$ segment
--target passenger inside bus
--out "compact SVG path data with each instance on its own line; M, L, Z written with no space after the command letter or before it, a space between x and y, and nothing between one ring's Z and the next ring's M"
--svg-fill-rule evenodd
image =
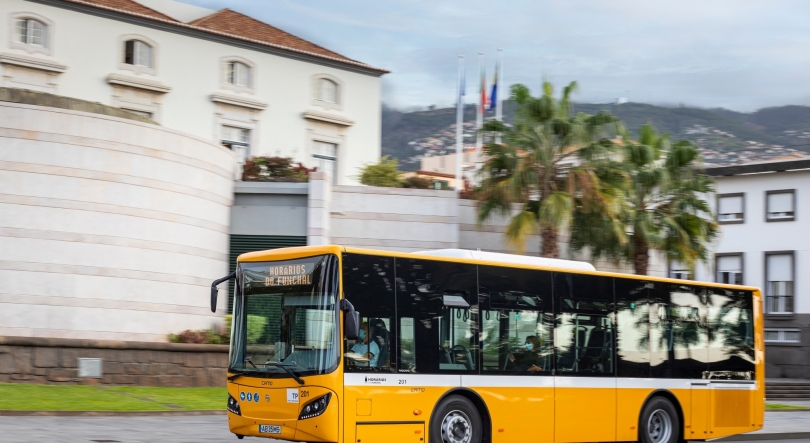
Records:
M379 359L380 349L378 345L374 340L370 340L369 326L369 322L363 322L359 332L359 340L350 348L351 354L347 353L347 357L353 360L354 364L358 366L363 366L376 367Z
M508 358L510 363L508 367L509 370L518 371L540 372L544 371L544 361L545 357L540 354L543 345L536 335L526 337L525 346L525 351L516 355L510 351Z

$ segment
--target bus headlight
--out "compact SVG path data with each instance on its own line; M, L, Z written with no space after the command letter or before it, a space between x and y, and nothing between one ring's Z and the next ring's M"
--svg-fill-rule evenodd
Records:
M326 408L331 398L332 393L329 393L313 400L303 406L302 410L299 416L299 420L307 419L315 417L322 415Z
M238 402L237 403L236 399L229 394L228 397L227 410L230 412L241 416L241 409Z

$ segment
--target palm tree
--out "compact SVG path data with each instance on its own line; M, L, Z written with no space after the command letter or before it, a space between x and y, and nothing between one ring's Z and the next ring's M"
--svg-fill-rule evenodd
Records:
M503 143L495 142L484 145L485 162L480 172L482 180L478 195L478 217L479 223L494 215L512 216L506 232L507 238L521 249L525 243L525 237L539 228L541 235L541 256L555 258L559 256L558 233L570 220L574 206L581 202L607 209L608 218L618 213L616 201L624 196L614 191L614 187L605 185L593 166L609 159L618 146L611 139L624 132L619 119L604 111L594 115L572 113L571 95L578 89L575 81L564 88L559 99L554 98L552 85L545 81L541 97L533 97L526 86L518 84L511 88L511 99L517 103L514 125L510 127L498 121L486 122L482 129L491 139L494 134L502 139ZM520 211L512 217L513 204L519 205Z
M573 217L571 246L574 251L588 247L594 257L602 256L617 261L626 261L633 264L636 274L647 275L650 249L663 250L670 261L678 261L692 270L697 262L708 259L709 246L717 236L718 228L708 204L702 197L714 191L713 179L701 171L701 160L697 146L685 139L671 144L668 134L658 135L651 125L643 125L637 141L625 140L622 163L631 183L626 189L626 204L622 221L625 229L616 229L616 219L609 219L593 211L578 210Z

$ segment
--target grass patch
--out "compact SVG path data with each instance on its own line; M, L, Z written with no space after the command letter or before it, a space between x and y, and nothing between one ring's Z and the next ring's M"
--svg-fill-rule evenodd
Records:
M145 411L184 410L224 410L227 399L227 388L206 387L202 388L123 387L119 386L105 387L74 385L64 385L0 384L0 410L53 411Z
M810 407L794 405L789 405L770 403L765 403L765 410L784 410L788 409L793 410L810 410Z

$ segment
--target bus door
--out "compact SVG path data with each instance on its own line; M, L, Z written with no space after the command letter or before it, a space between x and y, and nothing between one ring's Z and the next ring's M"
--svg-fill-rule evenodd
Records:
M555 393L555 442L616 441L616 387L614 353L614 335L613 290L612 279L607 277L554 273L555 311L556 315L554 337L556 360Z

